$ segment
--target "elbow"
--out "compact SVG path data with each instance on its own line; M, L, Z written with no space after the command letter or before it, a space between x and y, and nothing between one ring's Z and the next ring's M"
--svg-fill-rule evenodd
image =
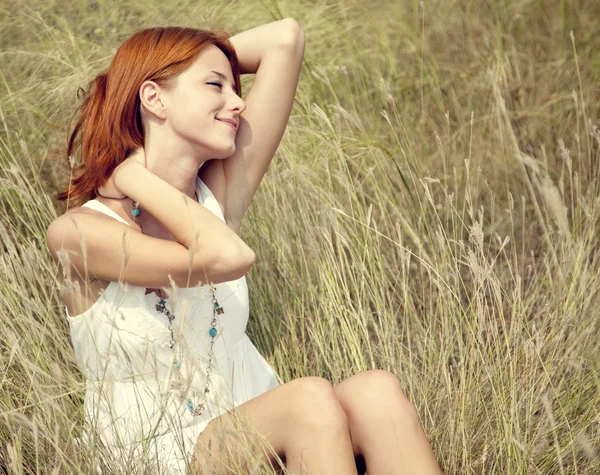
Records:
M237 257L230 263L228 271L228 276L227 280L236 280L240 279L248 273L254 263L256 259L256 254L252 250L248 248L247 250L244 250L242 255Z
M305 35L303 30L300 25L295 19L289 17L282 20L281 19L283 30L280 36L280 41L283 46L287 47L291 47L298 50L304 51L305 43Z
M256 255L254 251L244 244L244 246L235 253L231 253L230 256L229 270L231 278L228 280L236 280L242 278L252 267L256 259Z
M248 259L249 267L251 267L254 263L256 259L256 254L252 249L248 248Z
M252 249L248 248L248 253L247 258L245 262L245 264L241 270L242 272L239 278L240 278L245 275L250 270L254 263L256 259L256 255L254 251Z
M193 273L193 285L198 285L198 283L206 284L210 282L216 284L240 279L250 270L256 259L256 254L249 247L244 245L231 248L224 252L210 253L210 255L198 255ZM184 276L183 279L189 278Z

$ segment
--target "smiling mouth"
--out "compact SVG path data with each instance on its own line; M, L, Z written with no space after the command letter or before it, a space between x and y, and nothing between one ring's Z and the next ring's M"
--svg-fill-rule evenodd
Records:
M217 120L228 126L235 131L237 131L237 127L231 123L230 122L218 119Z

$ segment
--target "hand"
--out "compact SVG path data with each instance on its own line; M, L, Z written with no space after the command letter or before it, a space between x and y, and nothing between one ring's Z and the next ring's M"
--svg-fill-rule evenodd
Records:
M98 188L98 192L102 197L117 199L122 199L127 196L117 188L115 184L115 177L120 171L134 163L140 164L146 168L145 159L145 152L142 146L134 151L122 162L117 166L105 183Z

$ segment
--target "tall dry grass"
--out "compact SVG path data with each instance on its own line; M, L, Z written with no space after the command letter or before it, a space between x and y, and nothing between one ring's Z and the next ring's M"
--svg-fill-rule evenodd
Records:
M445 474L572 474L600 472L600 315L598 246L600 150L600 3L590 0L424 1L330 1L158 2L3 0L0 10L0 235L2 239L0 274L0 467L11 473L89 473L98 461L93 451L77 449L73 441L80 428L84 383L76 366L57 285L58 275L44 244L45 228L65 208L54 200L54 192L68 180L69 168L62 151L78 89L108 64L119 43L137 29L161 23L222 28L234 32L287 16L296 17L307 35L306 55L295 106L285 136L244 222L243 236L259 257L248 275L251 303L250 337L285 381L308 375L324 376L336 383L362 370L381 368L396 373L416 407ZM244 78L245 92L252 78Z

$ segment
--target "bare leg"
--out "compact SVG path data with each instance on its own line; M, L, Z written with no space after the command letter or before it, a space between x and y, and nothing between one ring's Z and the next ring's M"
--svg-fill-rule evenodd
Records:
M414 407L405 396L395 375L386 371L374 370L357 374L337 385L334 390L347 415L354 453L364 455L368 475L402 475L406 474L437 475L442 473L438 465L433 451L421 426L418 415Z
M195 473L205 475L218 475L236 473L247 473L250 467L246 463L248 453L254 454L263 452L271 464L277 464L276 458L285 458L287 471L295 475L357 475L346 413L340 404L329 381L322 377L300 378L273 389L235 408L229 413L221 416L211 422L198 438L192 463ZM243 467L241 472L236 468Z

